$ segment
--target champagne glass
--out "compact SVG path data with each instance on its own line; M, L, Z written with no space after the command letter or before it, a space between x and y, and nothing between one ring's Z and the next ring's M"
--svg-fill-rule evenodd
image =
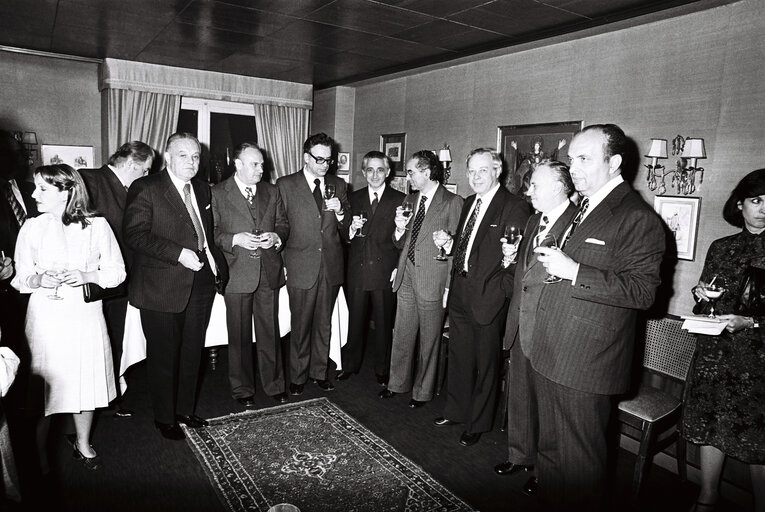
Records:
M61 279L67 270L62 266L54 266L54 268L49 270L45 270L45 274L57 280ZM54 288L53 294L47 296L48 299L55 300L62 300L63 298L58 294L58 290L61 285L60 281Z
M540 247L546 247L558 250L559 246L557 238L551 233L548 233L545 237L540 244ZM551 284L561 282L563 278L551 274L543 281L546 284Z
M445 233L450 236L437 237L435 232L433 238L435 245L439 248L439 252L434 258L435 260L440 261L447 261L448 259L444 248L445 244L449 241L451 234L448 230L444 230Z
M710 305L710 312L708 316L711 318L715 318L714 306L719 298L727 291L724 283L722 279L718 279L716 275L710 283L705 286L704 290L706 294L709 299Z
M402 215L407 218L408 218L412 215L413 211L413 203L410 201L405 201L402 206ZM408 224L405 228L406 230L410 229Z
M256 228L252 230L252 234L256 237L258 238L257 242L260 242L260 238L263 234L263 230L259 228ZM261 256L261 248L257 247L250 255L251 258L260 258Z
M368 215L366 211L361 211L357 213L357 214L361 221L365 224L368 219ZM363 224L362 227L358 229L356 233L356 237L365 237L367 236L363 234Z
M324 198L325 198L324 209L326 211L332 211L327 207L326 200L334 198L335 196L336 189L334 184L325 183Z

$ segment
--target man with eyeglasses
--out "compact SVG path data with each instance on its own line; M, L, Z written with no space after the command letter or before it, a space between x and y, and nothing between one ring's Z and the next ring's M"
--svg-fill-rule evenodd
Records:
M120 247L128 276L125 282L126 287L129 278L133 257L132 251L125 242L123 232L123 221L128 189L135 180L148 174L153 164L155 153L151 147L140 141L132 141L124 144L110 157L107 164L98 169L79 169L88 191L93 208L105 217L111 228ZM111 343L114 373L116 381L117 397L113 403L116 417L130 417L134 412L124 407L120 384L120 368L128 298L126 293L123 297L117 297L103 301L103 310Z
M289 224L289 233L283 250L291 314L290 353L290 394L300 395L308 378L312 379L325 391L333 390L334 386L328 378L331 313L340 287L344 280L344 258L340 232L347 232L350 225L350 205L348 201L345 181L327 172L334 161L332 157L335 141L323 132L311 136L304 142L304 166L302 171L280 178L277 182ZM332 185L336 189L333 198L325 194Z
M438 357L446 303L448 278L452 266L450 257L443 260L436 259L439 249L435 242L435 234L441 230L452 232L456 230L463 199L447 190L442 184L444 178L443 167L434 153L425 149L413 154L406 164L408 179L413 190L404 200L414 206L408 217L402 207L396 209L394 243L402 250L392 290L397 293L397 305L388 388L379 393L380 398L388 399L411 390L410 408L422 407L433 398L438 367Z
M396 209L403 201L405 195L385 184L390 172L390 163L388 157L380 151L370 151L362 159L362 173L369 185L350 194L352 222L346 235L349 240L348 262L345 288L349 311L348 338L346 345L342 349L342 371L337 374L337 380L344 380L359 372L362 362L369 318L374 319L373 350L375 375L379 384L385 385L388 379L395 299L391 286L392 277L398 261L400 250L393 243ZM366 215L366 221L361 218L362 213Z
M504 323L508 297L512 294L512 269L506 269L503 265L502 239L506 228L514 227L518 232L525 226L530 213L528 203L500 185L499 178L502 172L502 160L493 148L476 148L466 158L468 183L475 193L467 198L462 209L457 231L449 247L454 259L451 280L448 309L450 324L450 336L448 348L447 399L442 416L434 420L435 426L440 427L462 424L464 429L459 441L462 446L470 446L478 442L483 433L491 430L496 406L501 345L501 329Z

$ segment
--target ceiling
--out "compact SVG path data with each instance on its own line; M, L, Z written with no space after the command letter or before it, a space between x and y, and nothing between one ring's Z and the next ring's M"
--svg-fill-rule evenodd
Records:
M696 0L262 0L3 0L0 4L0 45L89 58L114 58L313 84L318 89L344 84L487 51L551 37L696 2Z

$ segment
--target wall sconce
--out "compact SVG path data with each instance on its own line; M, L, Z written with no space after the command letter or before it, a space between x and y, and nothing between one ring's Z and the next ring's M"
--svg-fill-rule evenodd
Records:
M35 146L38 144L37 138L35 132L24 132L21 141L25 148L28 160L29 166L34 165L37 155L37 150Z
M697 167L697 159L706 157L704 140L700 138L687 138L677 135L672 142L673 147L672 154L679 157L676 163L676 168L665 171L665 167L657 163L659 158L664 159L668 157L666 139L651 139L651 146L646 157L652 159L651 164L647 164L648 174L647 178L648 188L652 191L657 190L658 196L666 193L665 177L671 174L671 186L677 189L677 193L685 195L693 194L696 190L696 173L699 173L699 186L703 181L704 168Z
M439 160L442 164L444 168L444 183L447 183L449 179L451 170L450 167L452 159L449 147L445 142L443 148L439 152Z

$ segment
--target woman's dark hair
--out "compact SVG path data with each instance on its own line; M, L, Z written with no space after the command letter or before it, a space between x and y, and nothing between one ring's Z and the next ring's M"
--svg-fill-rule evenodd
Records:
M79 173L67 164L54 164L36 168L35 174L39 174L44 181L62 191L67 191L68 197L64 213L62 215L62 221L65 226L74 223L81 223L83 229L90 224L89 218L97 215L89 209L89 197L83 180Z
M444 174L443 167L436 154L428 150L421 150L412 154L411 159L416 160L415 166L422 171L429 169L430 171L430 180L442 184L444 180Z
M744 227L744 219L741 211L739 205L744 199L758 196L765 195L765 169L758 169L747 174L737 185L726 202L723 209L723 217L729 223L737 227Z

